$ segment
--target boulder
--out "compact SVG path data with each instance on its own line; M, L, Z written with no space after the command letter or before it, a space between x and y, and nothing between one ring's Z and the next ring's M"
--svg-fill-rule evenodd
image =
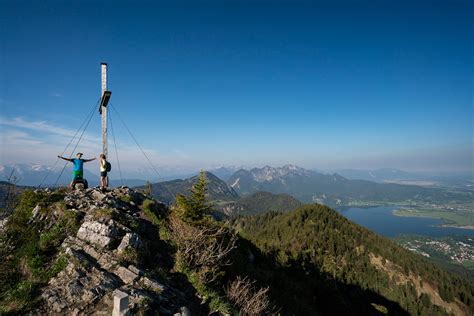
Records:
M126 233L122 239L120 244L117 249L119 253L123 252L127 247L131 247L135 249L139 249L143 248L143 243L139 235L135 233L131 232L127 233Z
M139 278L138 274L137 274L126 268L122 266L120 266L113 272L126 284L133 284Z
M146 288L155 292L163 292L165 289L165 287L157 281L147 277L142 277L140 280L140 281L144 286Z
M106 196L107 195L101 192L102 191L95 190L91 192L93 193L91 194L94 199L99 201L103 200Z
M132 265L130 265L129 264L128 269L131 271L135 273L140 276L142 276L146 273L144 271Z
M112 219L107 224L101 223L94 221L85 221L78 230L77 237L85 241L99 246L103 248L107 248L111 249L118 244L118 241L123 233L123 232L116 224Z

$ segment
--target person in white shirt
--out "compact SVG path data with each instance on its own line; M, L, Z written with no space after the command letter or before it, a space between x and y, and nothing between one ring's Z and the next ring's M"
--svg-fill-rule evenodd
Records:
M101 153L99 161L101 179L100 180L100 185L101 189L105 189L109 186L108 185L107 166L106 168L107 162L106 157L103 153L102 155Z

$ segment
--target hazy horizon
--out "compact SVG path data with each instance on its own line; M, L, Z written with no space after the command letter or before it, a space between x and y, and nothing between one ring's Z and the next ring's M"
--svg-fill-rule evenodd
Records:
M157 182L166 181L174 179L184 179L196 175L203 170L211 172L222 171L218 169L224 168L232 174L241 169L250 170L255 168L260 169L267 166L278 169L293 164L281 165L270 165L239 166L210 166L206 168L192 168L188 169L170 168L163 168L158 171L159 175L156 174L151 167L135 170L122 170L122 179L129 180L137 180ZM304 169L326 174L342 173L354 171L359 172L389 171L394 170L405 172L409 175L415 177L411 180L424 180L435 177L460 178L472 177L473 173L471 170L455 171L414 171L391 168L363 169L349 169L345 168L337 169L331 169L309 168L296 165L292 165ZM0 181L6 181L10 175L12 166L15 169L14 174L20 182L16 184L22 185L22 172L28 172L33 170L48 171L44 168L52 168L48 165L26 164L20 164L0 165ZM96 164L92 163L84 166L90 176L98 176L98 170ZM121 180L117 166L114 166L114 172L110 176L111 180L117 181ZM58 175L50 174L44 184L56 181ZM63 163L58 163L53 170L56 172L60 172L64 165ZM65 167L63 177L69 178L69 169L71 165ZM35 182L35 186L41 184ZM31 177L31 173L26 175ZM406 175L402 175L401 180ZM42 181L42 177L37 181ZM26 179L31 182L31 179ZM353 176L352 178L358 178Z

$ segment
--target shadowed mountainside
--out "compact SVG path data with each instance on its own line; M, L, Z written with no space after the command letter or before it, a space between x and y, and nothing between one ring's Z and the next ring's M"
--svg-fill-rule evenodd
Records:
M197 182L198 176L196 176L183 180L179 179L151 184L151 195L161 202L169 204L175 201L176 194L187 194L194 184ZM233 201L238 199L239 195L223 181L211 173L209 172L205 172L206 178L208 182L208 187L209 199L215 201ZM139 190L147 190L146 185L135 188Z
M423 257L412 253L386 238L381 237L358 225L351 222L336 212L323 205L309 205L285 214L271 213L234 219L232 223L241 236L257 246L260 251L273 257L283 266L295 269L288 269L298 275L278 273L262 273L261 279L275 285L271 287L282 300L285 312L297 315L313 312L317 309L329 312L333 309L349 307L355 297L370 301L371 297L349 288L356 285L365 292L377 293L411 314L434 315L442 315L447 312L457 315L470 315L474 309L474 285L469 281L447 272L424 259ZM373 301L377 310L399 313L398 307Z
M304 204L288 194L274 194L267 192L257 192L255 193L241 198L235 202L230 202L222 207L223 212L228 216L234 216L243 215L241 216L254 215L270 211L281 212L287 212L303 205Z

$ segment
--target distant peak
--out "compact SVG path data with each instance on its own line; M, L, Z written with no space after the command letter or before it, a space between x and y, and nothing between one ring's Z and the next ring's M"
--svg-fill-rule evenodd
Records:
M291 171L304 170L304 169L295 165L289 164L287 164L283 166L282 169L285 169Z

